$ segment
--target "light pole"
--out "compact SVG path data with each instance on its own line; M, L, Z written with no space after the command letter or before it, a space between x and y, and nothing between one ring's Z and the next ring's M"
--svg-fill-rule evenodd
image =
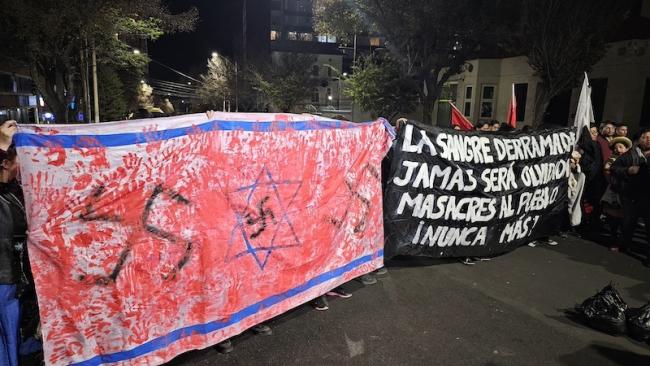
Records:
M337 109L340 110L341 108L341 77L343 77L347 76L347 73L345 73L341 74L339 70L331 65L329 64L323 64L324 67L327 67L331 69L337 73L338 75L337 80L338 78L338 86ZM330 107L331 105L331 100L332 100L331 96L327 96L330 101Z

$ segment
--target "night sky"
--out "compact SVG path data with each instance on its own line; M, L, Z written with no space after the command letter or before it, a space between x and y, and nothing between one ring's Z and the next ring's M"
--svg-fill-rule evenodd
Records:
M242 27L242 6L243 0L168 0L167 4L173 13L183 12L193 6L199 10L199 20L194 31L189 33L178 33L164 36L148 45L151 58L194 77L206 71L207 60L214 51L232 58L241 51ZM260 45L267 40L269 19L268 0L248 0L247 8L248 12L248 50L263 50L265 45ZM150 67L151 76L155 78L173 81L180 81L179 76L151 62Z

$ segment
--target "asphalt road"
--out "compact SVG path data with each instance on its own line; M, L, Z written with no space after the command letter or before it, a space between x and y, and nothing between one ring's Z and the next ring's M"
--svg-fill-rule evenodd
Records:
M610 282L616 283L624 300L631 306L639 306L650 301L650 268L643 267L637 258L610 252L603 246L571 237L555 247L525 247L487 262L468 267L457 262L410 258L389 262L389 274L375 285L365 286L355 282L346 285L353 295L350 299L330 299L330 310L321 312L302 306L271 321L273 336L257 336L247 333L233 339L235 350L226 356L211 348L187 353L168 363L176 366L205 365L532 365L593 365L650 366L650 345L632 340L624 336L610 336L587 327L567 316L565 311L595 293Z

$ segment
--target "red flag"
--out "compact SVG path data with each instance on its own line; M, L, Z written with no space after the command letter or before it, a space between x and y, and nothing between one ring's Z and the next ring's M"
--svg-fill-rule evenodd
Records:
M462 130L469 131L474 129L473 125L457 108L453 103L449 102L452 108L451 111L451 127L458 127Z
M512 85L512 94L509 106L507 118L507 122L512 128L516 128L517 120L517 105L515 93L515 87L513 83Z

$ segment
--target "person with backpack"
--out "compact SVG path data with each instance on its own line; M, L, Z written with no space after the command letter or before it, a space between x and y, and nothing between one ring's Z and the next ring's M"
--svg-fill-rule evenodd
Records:
M644 219L646 235L646 258L643 265L650 266L650 195L648 191L650 186L650 165L648 165L648 157L650 157L650 129L643 129L635 140L636 144L627 152L618 158L610 168L611 179L611 186L613 191L619 193L623 214L623 220L621 240L621 250L627 250L631 246L633 235L638 223L639 218Z

